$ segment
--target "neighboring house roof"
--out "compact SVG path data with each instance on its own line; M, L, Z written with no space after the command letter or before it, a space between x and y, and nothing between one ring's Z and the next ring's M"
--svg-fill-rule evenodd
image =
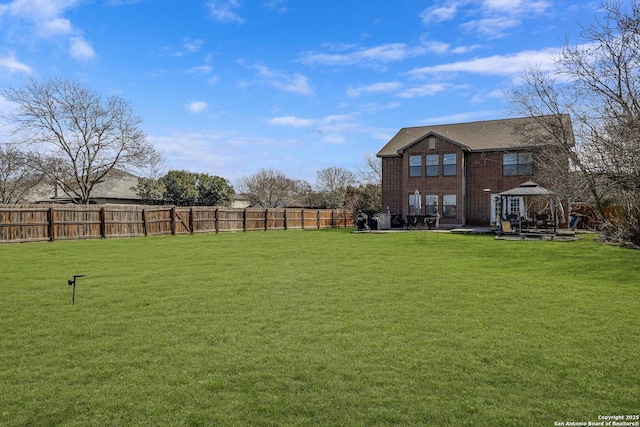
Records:
M525 127L538 127L541 134L549 134L538 125L534 118L515 118L464 123L426 126L402 128L377 154L378 157L393 157L402 155L402 152L418 142L430 136L436 136L455 144L468 151L490 151L531 147L538 144L522 136L524 135L516 130ZM570 119L569 115L562 115L561 120L567 124L567 129L571 129Z
M233 202L231 203L231 207L234 208L247 208L251 206L251 204L247 195L245 194L235 194Z
M113 202L118 203L135 202L139 202L141 199L132 188L137 186L139 177L118 169L112 169L103 177L101 181L95 184L90 195L90 200L99 203L108 203ZM57 198L53 194L49 194L47 202L67 202L71 199L59 189Z
M137 186L139 178L136 176L121 170L113 169L99 182L94 185L91 194L91 198L116 199L125 199L140 200L140 198L132 188Z

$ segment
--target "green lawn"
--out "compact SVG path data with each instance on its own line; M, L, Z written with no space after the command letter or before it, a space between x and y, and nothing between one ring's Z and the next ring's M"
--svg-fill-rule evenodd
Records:
M410 425L467 426L553 426L555 422L598 421L598 416L640 413L640 252L598 244L591 235L577 242L497 241L489 236L466 236L430 233L352 234L344 230L319 230L195 235L27 244L0 245L0 426L133 426L140 425L337 426ZM79 273L75 306L67 280Z

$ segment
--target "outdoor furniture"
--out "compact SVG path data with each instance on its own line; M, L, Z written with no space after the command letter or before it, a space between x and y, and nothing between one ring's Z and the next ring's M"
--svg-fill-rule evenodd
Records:
M400 214L396 214L391 217L391 228L404 228L406 223L405 221Z
M413 229L411 228L420 229L431 229L432 226L436 224L437 217L429 215L407 215L407 229Z
M555 228L555 222L550 220L549 215L543 214L538 214L540 215L536 215L535 221L535 225L536 229L545 229L543 230L551 229Z
M369 225L367 224L368 220L368 216L367 215L360 211L357 217L356 218L356 226L357 224L358 231L365 231L369 230Z
M503 220L500 222L501 226L501 233L504 234L512 234L516 233L516 230L513 229L510 221L506 220Z
M557 218L557 209L559 202L554 192L543 187L532 181L527 181L518 187L499 193L500 201L500 206L508 206L514 197L524 199L524 212L519 212L517 214L510 214L503 218L509 221L512 229L520 233L526 232L539 233L555 233L558 227ZM546 212L545 214L539 213L535 214L533 218L527 218L527 207L533 201L546 199L548 208L540 209L535 212Z

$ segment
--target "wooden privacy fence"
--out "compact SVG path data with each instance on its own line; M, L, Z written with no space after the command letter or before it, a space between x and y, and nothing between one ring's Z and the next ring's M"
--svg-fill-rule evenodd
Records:
M351 213L347 210L309 209L240 209L216 207L137 206L121 205L28 205L13 206L0 206L0 243L49 241L98 238L185 234L194 233L325 228L350 227L354 225Z

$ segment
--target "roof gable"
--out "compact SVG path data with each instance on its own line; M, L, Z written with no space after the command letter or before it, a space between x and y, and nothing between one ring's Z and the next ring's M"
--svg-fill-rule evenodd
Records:
M458 146L464 150L469 150L469 147L463 144L451 139L444 135L442 135L431 130L425 134L419 137L415 140L410 142L405 146L398 149L396 153L401 153L420 142L425 140L431 137L436 137L441 139L445 141Z
M402 128L377 154L378 157L385 157L400 156L406 150L415 144L432 135L439 137L459 146L464 150L473 151L495 151L531 147L538 144L525 138L515 130L524 126L535 126L537 122L532 118L527 117L475 122ZM570 120L568 115L562 115L562 121L567 120L570 128ZM545 133L541 128L540 132Z

